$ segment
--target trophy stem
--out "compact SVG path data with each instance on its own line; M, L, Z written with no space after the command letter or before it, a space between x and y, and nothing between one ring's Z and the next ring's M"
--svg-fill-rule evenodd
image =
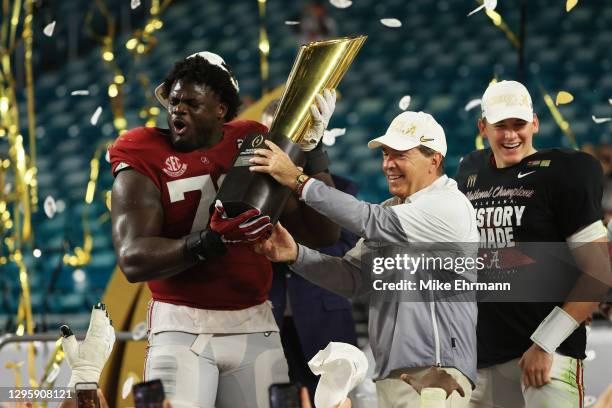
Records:
M225 178L217 197L223 204L225 210L229 217L234 217L251 208L257 208L263 214L269 215L273 224L277 222L288 199L292 192L290 189L277 183L269 174L251 172L249 159L255 156L255 149L267 149L264 140L271 140L285 152L297 166L303 166L305 161L304 153L300 150L300 145L293 142L284 135L277 133L269 134L251 134L243 142L239 153L232 167Z

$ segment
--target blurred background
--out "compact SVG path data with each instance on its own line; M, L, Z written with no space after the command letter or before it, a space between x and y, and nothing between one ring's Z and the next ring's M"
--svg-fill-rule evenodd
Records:
M491 79L517 79L529 86L541 127L534 144L539 148L558 146L583 149L600 158L609 186L612 129L612 1L581 1L568 11L571 1L531 0L500 0L494 9L482 9L468 16L481 3L467 0L354 0L315 1L245 0L221 1L79 0L4 1L1 6L2 67L0 107L3 117L0 129L0 275L0 333L24 332L24 309L19 307L23 288L19 270L27 270L34 332L52 331L68 320L75 329L86 329L91 305L100 299L115 266L107 201L113 179L104 154L106 145L125 129L141 126L166 126L165 115L152 98L152 91L177 60L204 49L220 54L236 73L245 109L286 80L301 42L366 33L369 37L339 87L341 95L329 128L347 130L328 147L333 172L353 179L360 187L359 197L375 203L389 197L378 151L367 150L366 141L383 133L392 119L404 109L430 112L444 126L449 146L445 170L452 177L462 156L482 145L475 123L480 113L479 99ZM32 188L27 200L19 202L18 144L10 135L22 135L27 169L37 169L25 180ZM31 235L15 232L15 213L24 213L25 204L32 208ZM612 345L608 322L598 317L594 322L605 328L602 344ZM591 357L608 374L612 356ZM365 334L365 317L356 310L359 333ZM33 106L28 106L27 92L34 94Z

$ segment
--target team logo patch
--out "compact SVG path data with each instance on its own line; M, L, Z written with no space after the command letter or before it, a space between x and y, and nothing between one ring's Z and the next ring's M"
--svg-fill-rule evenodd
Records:
M165 168L161 169L169 176L172 177L178 177L184 174L187 168L187 164L181 162L179 158L175 156L169 156L165 161Z
M203 164L209 164L210 162L210 161L206 156L202 156L201 159L200 159Z
M264 136L262 135L257 135L253 140L251 144L252 147L255 148L262 144L264 140Z
M538 167L536 166L543 167L549 167L551 163L551 160L537 160L533 161L529 161L527 164L528 167Z
M473 174L469 176L468 176L466 185L468 189L474 187L477 179L477 174Z
M405 135L409 135L414 136L416 131L416 125L412 124L411 125L410 127L401 129L401 133L402 133Z

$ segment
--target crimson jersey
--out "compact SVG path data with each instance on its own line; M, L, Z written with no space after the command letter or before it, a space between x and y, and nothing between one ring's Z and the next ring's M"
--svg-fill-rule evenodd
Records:
M210 215L209 210L219 187L237 155L240 144L248 134L267 132L265 126L253 121L232 121L223 126L223 140L210 149L187 152L178 152L171 146L169 130L165 129L140 127L129 131L120 136L109 149L113 175L128 167L148 177L157 187L161 193L164 217L161 236L169 238L178 239L192 232L204 229L208 226ZM235 310L247 308L264 302L271 285L271 264L265 257L255 254L248 244L230 244L226 255L199 263L193 267L169 278L147 281L154 300L198 308L217 310Z

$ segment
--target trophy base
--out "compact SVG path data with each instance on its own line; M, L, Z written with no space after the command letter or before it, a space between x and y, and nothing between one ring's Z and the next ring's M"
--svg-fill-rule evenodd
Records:
M252 134L247 136L243 142L232 167L226 176L216 198L221 201L228 216L234 217L252 208L256 208L263 214L269 215L273 224L277 222L292 191L288 188L279 184L269 174L251 172L249 159L255 156L254 149L269 149L264 143L265 140L271 140L281 148L292 160L298 166L303 166L305 158L300 146L281 134Z

